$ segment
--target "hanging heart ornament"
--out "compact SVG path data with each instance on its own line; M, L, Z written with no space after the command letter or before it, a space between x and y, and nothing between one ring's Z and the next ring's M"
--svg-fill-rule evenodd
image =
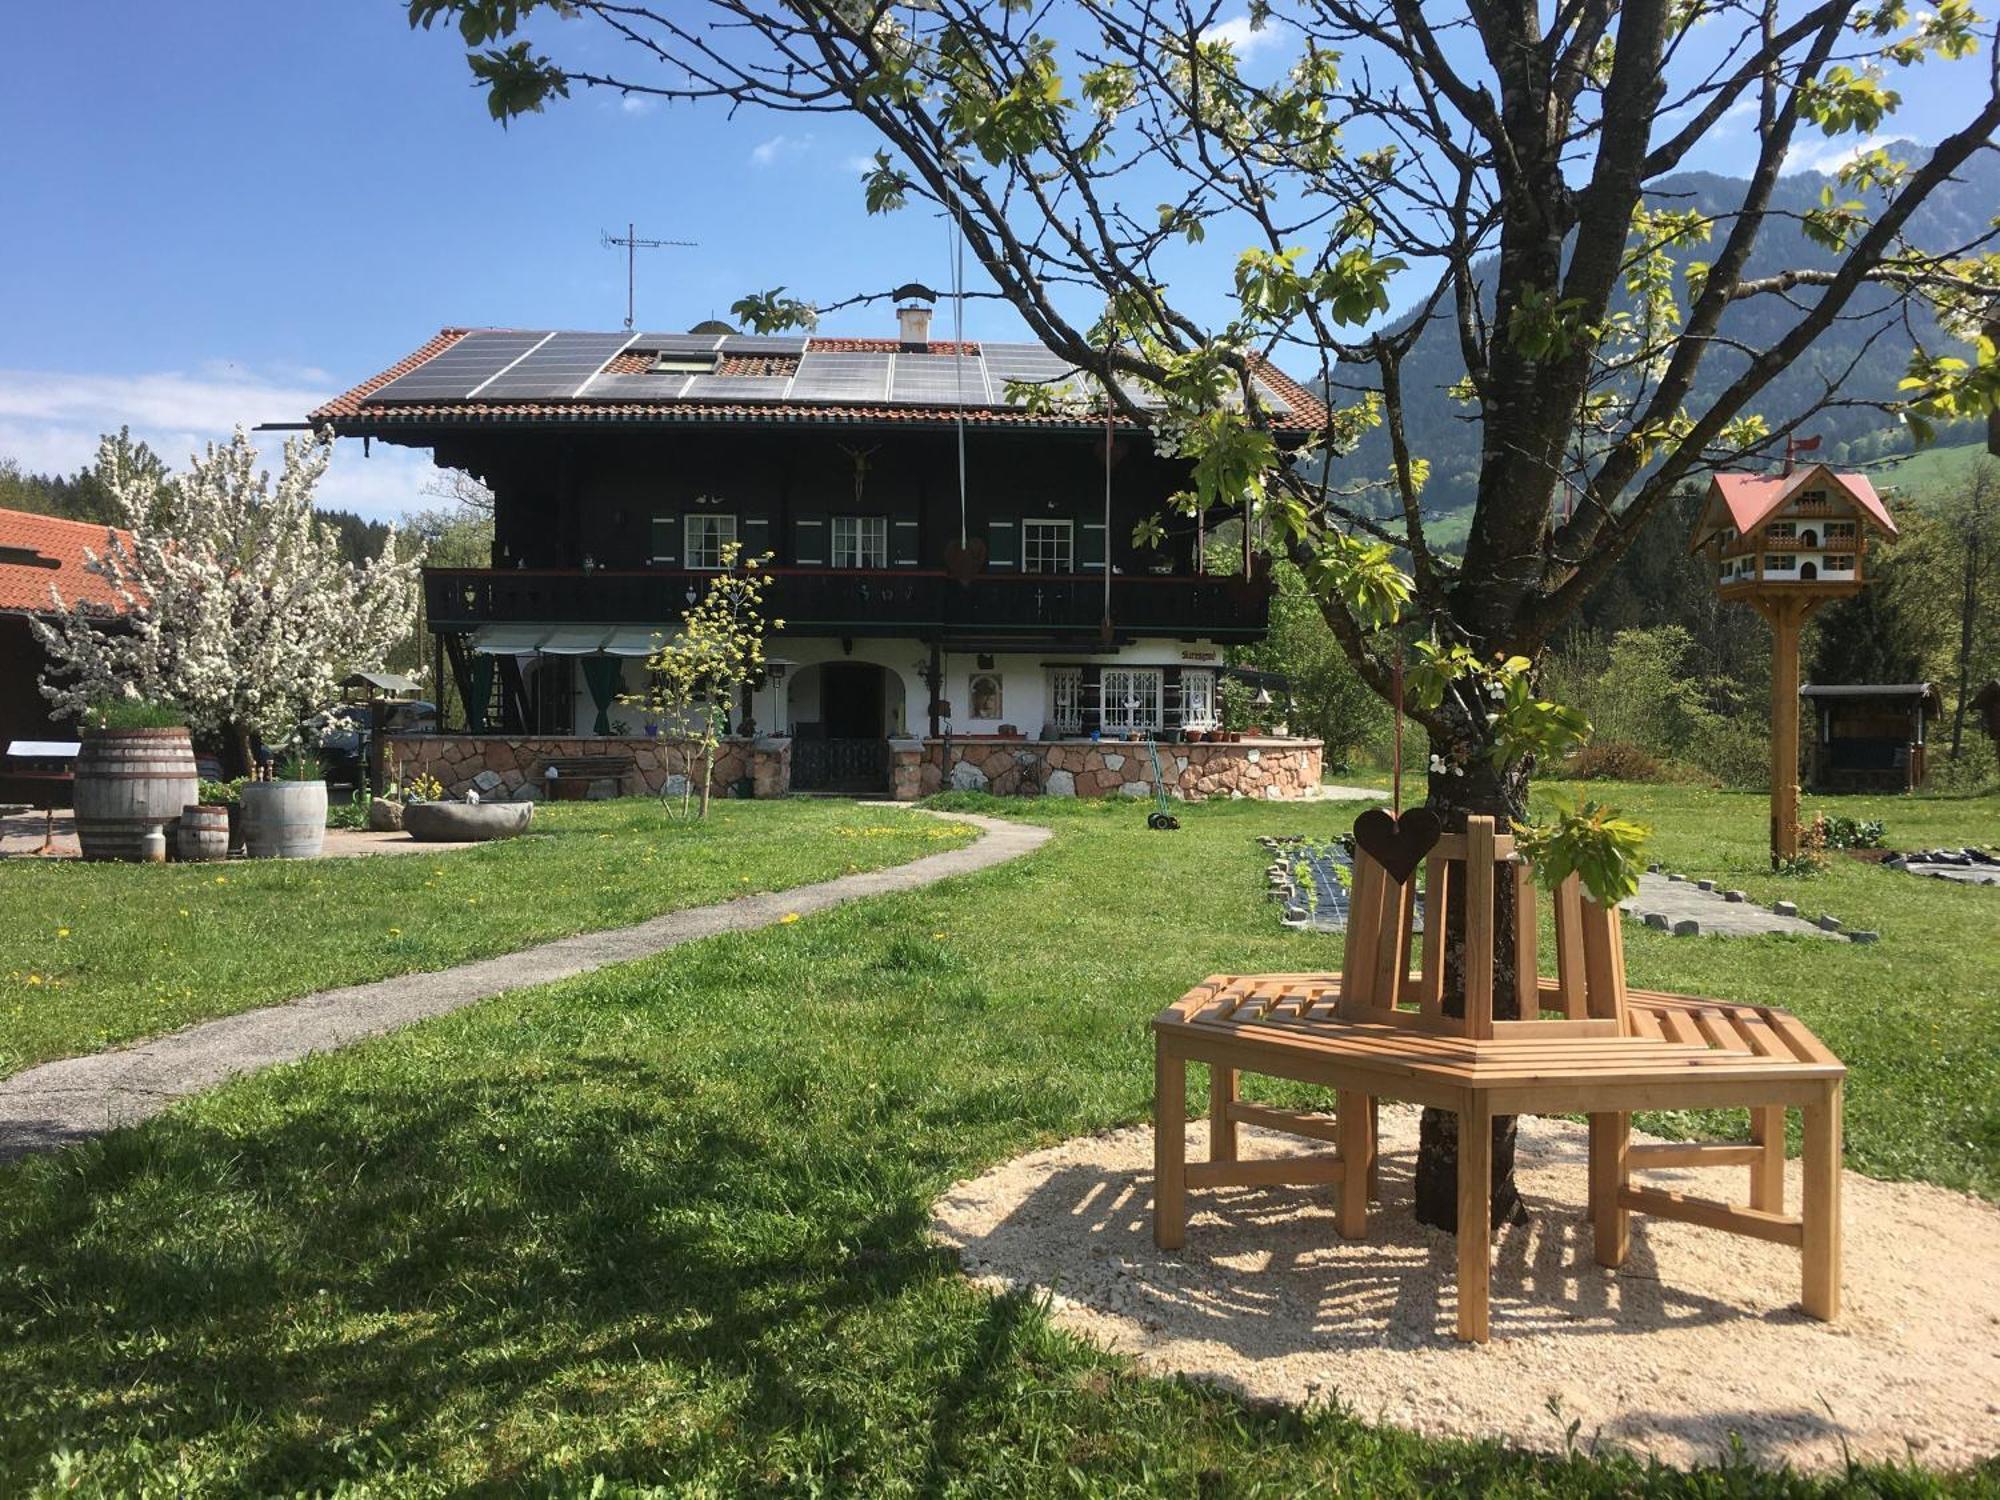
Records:
M1380 865L1398 885L1405 883L1441 838L1443 829L1438 815L1425 807L1405 811L1399 818L1384 809L1376 808L1363 813L1355 822L1353 832L1356 844Z

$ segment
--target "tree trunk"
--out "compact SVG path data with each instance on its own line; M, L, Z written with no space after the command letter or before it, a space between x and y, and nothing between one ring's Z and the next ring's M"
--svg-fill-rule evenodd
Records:
M1525 767L1501 773L1492 764L1483 713L1469 708L1459 697L1477 694L1468 683L1447 696L1445 723L1430 735L1430 750L1447 768L1430 772L1428 805L1441 816L1446 832L1463 832L1469 815L1491 816L1503 832L1526 815L1527 781ZM1415 1176L1415 1216L1420 1222L1455 1234L1457 1223L1458 1116L1450 1111L1426 1107L1421 1118L1419 1153ZM1495 884L1493 1009L1496 1020L1519 1017L1515 988L1514 887L1508 880ZM1516 1119L1498 1116L1493 1122L1492 1181L1492 1224L1499 1226L1527 1217L1514 1181ZM1466 910L1455 881L1448 901L1444 948L1445 970L1442 1003L1447 1016L1464 1016Z
M1967 713L1977 609L1977 589L1979 570L1979 532L1976 526L1968 529L1962 579L1962 591L1960 607L1960 635L1957 664L1957 689L1950 757L1955 763L1961 756L1964 725Z
M230 749L234 764L225 766L225 777L246 777L254 774L256 766L252 734L246 726L232 722L224 726L223 733L224 744Z
M699 794L699 818L704 819L708 816L716 750L712 740L704 746L701 784Z

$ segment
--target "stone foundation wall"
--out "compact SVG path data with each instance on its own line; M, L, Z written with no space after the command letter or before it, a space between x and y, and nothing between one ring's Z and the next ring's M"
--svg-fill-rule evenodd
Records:
M701 747L688 742L654 737L596 737L580 738L450 735L396 737L385 742L385 768L398 781L424 772L438 778L448 796L459 797L474 789L483 797L533 801L546 794L545 761L590 756L629 755L635 765L624 777L593 780L589 793L592 798L682 791L690 774L700 775ZM758 797L784 796L790 785L790 739L777 737L753 740L726 738L719 747L711 780L711 795L731 796L742 778L750 777Z
M1144 742L1036 741L954 737L949 743L950 765L945 764L946 744L940 740L899 742L892 773L896 799L910 800L948 787L999 794L1150 797L1154 790L1152 762ZM1160 771L1169 796L1193 802L1212 797L1278 800L1306 795L1321 782L1323 745L1318 740L1246 740L1235 743L1160 743Z

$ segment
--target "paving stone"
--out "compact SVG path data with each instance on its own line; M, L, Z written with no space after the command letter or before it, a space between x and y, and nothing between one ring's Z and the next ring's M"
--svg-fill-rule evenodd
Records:
M1712 879L1700 879L1695 882L1697 889L1706 892L1715 890L1715 883Z
M1701 933L1701 923L1695 919L1682 919L1674 922L1672 929L1673 935L1678 937L1695 936Z
M1669 921L1665 915L1657 912L1645 914L1643 919L1645 926L1663 931L1669 930Z
M1768 911L1744 899L1742 892L1727 893L1688 879L1677 880L1651 872L1641 875L1639 892L1624 905L1634 918L1657 930L1686 933L1679 924L1694 924L1693 930L1706 937L1736 937L1778 933L1827 938L1835 936L1814 923L1779 911Z
M1745 902L1747 898L1745 891L1732 889L1724 892L1725 901L1734 904L1740 904Z
M1787 901L1780 901L1773 904L1772 911L1775 915L1783 917L1796 917L1799 909L1795 903Z
M1818 920L1818 925L1823 931L1836 932L1842 929L1842 921L1830 914L1822 914Z
M1873 944L1879 942L1880 936L1879 931L1869 930L1856 930L1847 934L1852 942L1863 944Z

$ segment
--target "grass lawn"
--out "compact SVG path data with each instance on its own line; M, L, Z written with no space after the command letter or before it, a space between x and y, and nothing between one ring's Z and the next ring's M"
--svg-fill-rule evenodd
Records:
M1335 966L1337 943L1283 932L1262 893L1260 832L1339 830L1352 809L1216 803L1186 810L1181 833L1147 833L1140 806L1039 803L1015 808L1058 832L1037 855L980 874L504 998L363 1046L242 1081L106 1140L0 1172L0 1490L620 1494L962 1494L1781 1496L2000 1492L2000 1464L1952 1477L1871 1468L1829 1485L1738 1468L1685 1475L1611 1457L1546 1458L1370 1427L1332 1408L1272 1412L1198 1386L1154 1379L1051 1328L1033 1304L977 1294L924 1238L930 1203L946 1184L1040 1143L1146 1118L1151 1086L1150 1013L1207 971ZM2000 891L1954 890L1858 868L1787 886L1885 935L1876 949L1792 938L1723 943L1632 934L1632 979L1792 1002L1849 1055L1852 1164L2000 1192L1993 1061L2000 1038ZM1755 864L1760 804L1677 789L1616 789L1671 828L1660 849L1678 867L1733 876ZM1917 842L2000 834L2000 802L1889 805L1891 833Z
M0 1077L51 1058L82 1054L321 989L456 964L583 932L630 924L665 912L894 864L970 841L974 830L893 810L814 800L719 802L706 823L675 821L652 799L542 805L530 836L464 851L357 858L152 867L22 859L0 863Z

